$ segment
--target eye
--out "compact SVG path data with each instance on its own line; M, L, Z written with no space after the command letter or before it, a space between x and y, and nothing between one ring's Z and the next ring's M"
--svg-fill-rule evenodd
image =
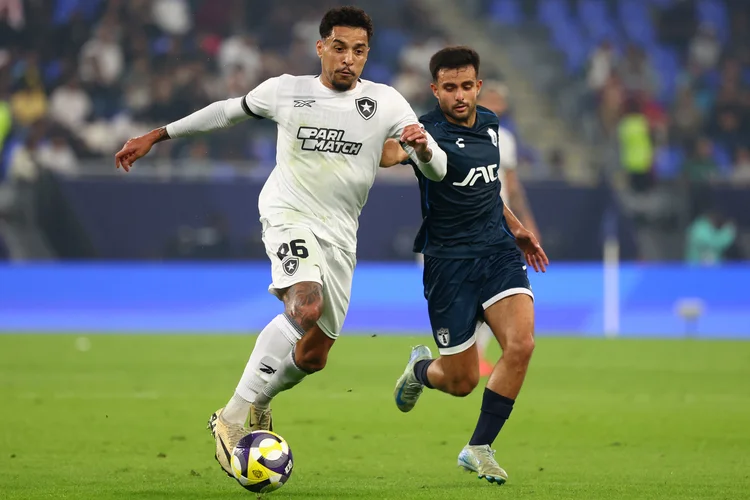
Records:
M359 48L356 52L356 54L361 56L362 55L364 54L364 50L360 49Z
M345 50L341 47L335 47L336 52L339 52L340 53L344 51Z

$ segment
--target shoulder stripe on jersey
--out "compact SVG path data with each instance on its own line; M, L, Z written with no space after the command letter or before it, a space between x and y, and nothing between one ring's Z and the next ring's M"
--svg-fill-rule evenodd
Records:
M242 108L245 113L251 117L257 119L263 119L265 118L252 112L248 105L246 101L246 96L244 96L241 101Z

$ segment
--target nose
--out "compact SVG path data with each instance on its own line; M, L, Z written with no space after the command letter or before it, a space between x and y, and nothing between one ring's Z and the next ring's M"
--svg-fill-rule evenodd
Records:
M353 56L353 52L351 51L345 51L344 55L344 59L343 61L347 66L351 66L353 63L354 58Z
M463 101L464 99L464 97L463 90L459 88L456 93L456 100L459 101Z

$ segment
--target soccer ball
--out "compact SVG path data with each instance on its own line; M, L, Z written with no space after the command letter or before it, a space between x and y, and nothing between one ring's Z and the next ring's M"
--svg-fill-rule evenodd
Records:
M232 452L231 465L234 476L243 487L250 491L257 493L267 493L281 488L291 475L293 468L292 453L285 439L273 432L267 431L254 431L242 438Z

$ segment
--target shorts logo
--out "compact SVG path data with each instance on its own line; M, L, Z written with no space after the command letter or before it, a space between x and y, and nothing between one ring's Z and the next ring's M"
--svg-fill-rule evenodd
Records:
M448 328L441 328L437 330L436 334L438 342L444 347L448 346L450 342L450 334Z
M377 103L374 99L367 97L363 97L355 100L356 108L359 113L365 120L369 120L376 113L377 107Z
M282 264L282 268L285 273L289 276L293 276L297 271L299 267L299 259L295 257L288 257Z

